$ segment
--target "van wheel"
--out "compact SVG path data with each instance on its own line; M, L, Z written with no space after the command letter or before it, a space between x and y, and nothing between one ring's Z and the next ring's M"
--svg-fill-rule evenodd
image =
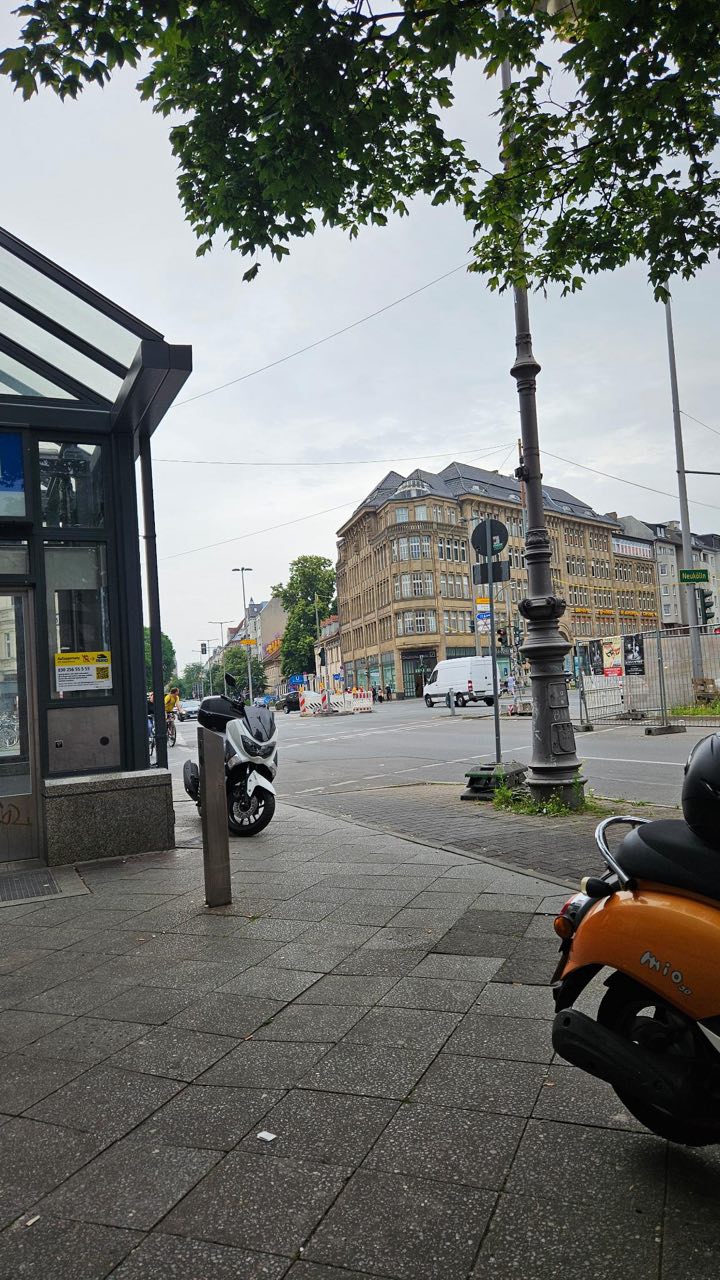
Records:
M484 700L486 706L490 707L494 705L494 698L492 697L485 697Z
M427 707L432 708L433 704L433 701L430 695L426 695L424 700Z
M463 709L466 705L466 700L465 696L461 694L457 694L455 700L456 706Z

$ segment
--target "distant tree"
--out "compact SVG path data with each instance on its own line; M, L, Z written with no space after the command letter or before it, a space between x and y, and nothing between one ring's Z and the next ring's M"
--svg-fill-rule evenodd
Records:
M314 643L316 636L316 615L319 621L329 614L335 591L335 571L331 561L325 557L307 555L296 558L290 565L290 572L287 584L276 584L272 589L272 595L280 600L289 615L281 644L281 669L284 676L315 670Z
M173 643L165 633L161 633L162 651L163 682L166 686L176 669L176 655ZM146 685L148 690L152 690L152 669L150 639L150 628L144 627L144 642L146 677Z
M234 676L240 688L244 690L247 686L247 665L246 646L234 645L226 650L225 659L225 671ZM266 682L265 671L262 661L255 657L251 657L251 669L254 697L265 692ZM223 672L222 661L215 666L214 681L217 677L217 686L221 689Z
M186 665L178 680L178 684L182 698L191 698L195 696L194 690L200 688L201 678L206 678L206 670L203 664L197 662Z

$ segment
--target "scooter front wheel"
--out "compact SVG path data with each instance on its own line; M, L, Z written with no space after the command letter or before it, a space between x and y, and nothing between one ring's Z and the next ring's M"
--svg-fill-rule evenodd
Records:
M249 837L257 834L268 826L274 815L275 809L275 797L263 788L257 787L249 799L246 794L233 794L240 788L234 788L228 792L228 825L230 833L242 837Z
M705 1092L707 1110L688 1116L673 1115L657 1106L617 1089L616 1094L627 1110L644 1126L661 1138L686 1146L702 1146L720 1143L720 1071L712 1059L717 1056L692 1021L643 985L620 973L615 973L608 982L608 989L599 1006L597 1016L597 1022L650 1052L684 1059L689 1070L696 1068L700 1077L705 1075L711 1085Z

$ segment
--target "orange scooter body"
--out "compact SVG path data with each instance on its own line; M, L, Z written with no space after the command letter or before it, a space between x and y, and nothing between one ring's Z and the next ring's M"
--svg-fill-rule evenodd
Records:
M640 884L635 891L625 890L599 900L583 918L574 936L561 976L564 981L571 973L590 965L611 967L635 979L691 1018L702 1020L720 1015L720 905L666 891L660 886Z

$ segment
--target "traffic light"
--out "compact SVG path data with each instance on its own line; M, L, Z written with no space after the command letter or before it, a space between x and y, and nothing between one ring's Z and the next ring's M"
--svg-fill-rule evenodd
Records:
M319 651L319 664L321 668L326 666L326 652L325 647L321 647Z
M715 615L713 595L712 591L706 588L701 588L698 592L699 598L701 622L703 625L708 623L713 619Z
M202 655L206 655L207 653L207 643L205 642L201 642L200 649L200 651Z
M506 627L501 627L497 632L497 643L501 648L507 647L508 641L508 633Z

